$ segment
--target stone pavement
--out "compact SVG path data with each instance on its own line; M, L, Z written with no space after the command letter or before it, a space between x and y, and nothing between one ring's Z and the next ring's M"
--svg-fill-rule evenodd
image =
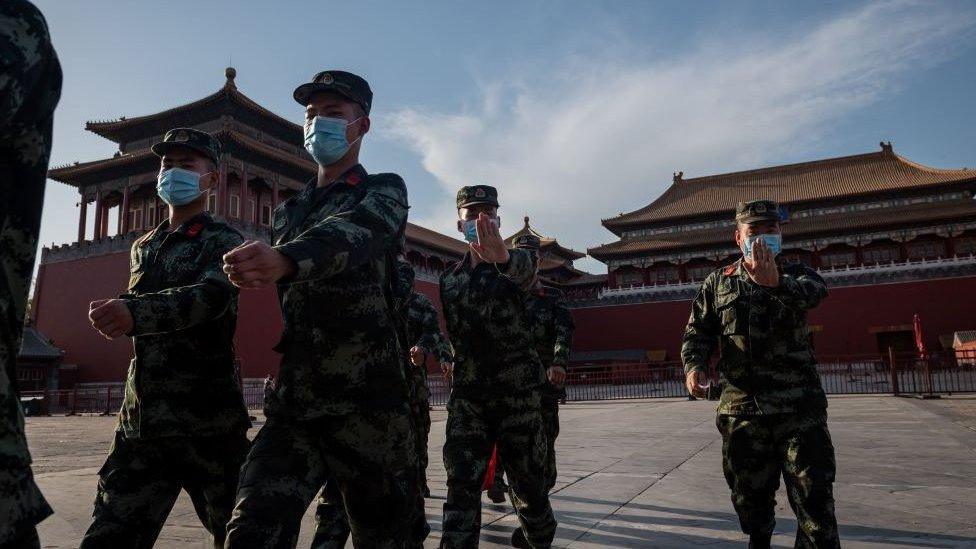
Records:
M551 498L560 524L555 545L561 547L688 547L694 545L745 547L720 469L720 440L714 425L713 403L666 399L634 401L572 403L562 408L562 433L558 441L559 481ZM976 395L963 395L930 401L884 396L833 397L830 401L830 426L836 448L839 471L835 492L844 547L976 547ZM28 432L39 483L57 514L40 525L43 547L75 547L89 520L98 470L111 440L114 419L102 417L28 418ZM445 415L440 409L434 413L429 476L433 493L427 504L427 514L434 531L425 546L436 547L445 492L441 453ZM156 547L205 548L208 542L184 493L170 516ZM482 547L506 547L516 521L508 508L484 501ZM774 546L791 548L796 522L780 489ZM311 507L305 518L299 547L308 547L312 525Z

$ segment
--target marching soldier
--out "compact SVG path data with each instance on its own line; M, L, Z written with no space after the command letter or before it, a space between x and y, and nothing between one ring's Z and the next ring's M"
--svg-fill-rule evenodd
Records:
M835 473L834 451L827 425L827 402L817 371L806 316L827 294L825 283L815 271L801 264L780 265L775 259L782 246L777 203L765 200L737 204L735 238L744 258L707 276L693 304L682 347L687 389L692 394L705 397L707 368L717 342L720 352L718 368L724 382L718 409L717 426L723 438L723 467L742 530L750 536L750 547L769 547L775 523L775 496L781 474L786 482L789 501L799 520L795 547L828 548L839 547L832 489Z
M189 128L172 129L151 150L162 158L157 188L160 198L169 205L170 217L136 241L131 248L128 292L119 298L92 302L89 316L94 327L110 340L125 335L133 338L134 354L125 385L125 395L112 448L100 472L92 523L82 541L81 548L126 547L152 547L181 489L186 489L202 522L213 537L214 547L222 547L233 506L239 469L248 448L246 432L250 425L236 370L233 342L237 317L238 291L222 271L223 255L243 242L241 234L206 213L207 191L217 184L220 142L209 134Z
M542 416L547 441L546 480L547 492L554 487L557 475L555 448L555 441L559 433L558 411L560 400L565 398L565 387L566 367L571 349L574 326L571 314L564 304L562 293L559 289L543 284L537 273L543 260L539 256L536 269L536 277L527 299L527 311L537 350L549 381L541 392ZM499 462L493 485L488 490L489 497L495 503L502 503L508 487L504 484L502 472L504 464ZM517 248L529 249L538 255L541 245L540 239L529 233L517 238L513 244Z
M571 350L574 325L570 311L565 305L562 292L556 288L543 284L538 275L538 271L542 261L540 256L536 266L536 277L528 297L527 308L536 347L543 367L547 374L548 382L542 391L542 416L547 439L547 491L554 487L557 474L556 468L555 441L559 433L559 420L558 416L559 402L565 395L566 368ZM538 237L527 233L518 238L514 243L515 247L527 249L539 253L541 243Z
M21 0L0 1L0 61L0 205L0 456L0 547L39 547L35 525L53 513L34 481L30 456L24 432L24 419L16 385L16 357L20 349L29 288L34 265L51 142L53 113L60 97L62 78L61 67L51 43L45 19L32 3Z
M470 251L440 276L440 292L448 330L454 350L454 362L447 373L453 375L454 384L448 407L444 461L448 479L448 493L443 516L442 548L477 548L481 521L480 491L493 446L497 443L500 459L504 461L518 518L526 539L512 539L518 547L549 548L557 526L546 491L546 441L540 410L540 394L545 382L526 312L526 297L535 275L536 254L524 249L508 250L499 234L497 191L491 186L462 187L457 195L458 229L470 243Z
M397 307L405 323L406 343L412 346L408 349L410 358L408 377L410 383L411 409L416 430L418 466L423 497L429 497L430 493L426 480L426 470L428 463L428 441L431 424L426 365L428 356L437 356L440 363L449 362L450 358L446 343L440 330L437 312L429 298L414 290L415 273L410 263L401 258L398 262L398 273L396 289ZM333 481L329 481L323 489L316 511L316 531L312 544L313 549L343 548L350 534L344 506ZM420 508L414 532L419 548L429 531L424 514L424 502L421 497L418 501Z
M354 545L373 547L399 547L408 543L418 495L415 442L412 426L392 287L396 257L403 244L408 204L405 184L397 174L368 174L358 160L362 140L370 128L371 89L365 79L344 71L323 71L294 91L294 99L306 109L305 146L320 168L304 190L278 207L273 217L274 246L251 241L225 255L225 269L233 283L245 289L277 284L285 330L276 349L283 354L276 389L266 405L267 422L258 434L242 470L235 511L227 530L229 547L295 547L303 513L327 479L333 479L346 507Z

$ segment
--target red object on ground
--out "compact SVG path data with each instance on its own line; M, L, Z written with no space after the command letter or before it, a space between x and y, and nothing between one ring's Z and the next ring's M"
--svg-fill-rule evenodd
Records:
M915 340L916 345L919 353L924 355L926 351L925 347L921 321L919 315L915 314L913 318L913 325Z
M493 485L497 464L497 460L498 448L497 450L497 444L493 446L492 453L488 463L483 483L480 491L486 491Z

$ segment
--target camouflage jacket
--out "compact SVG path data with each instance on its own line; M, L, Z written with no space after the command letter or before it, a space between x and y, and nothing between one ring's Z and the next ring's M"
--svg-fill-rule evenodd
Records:
M31 165L40 161L47 162L49 148L43 146L47 140L43 137L45 122L50 121L55 107L60 98L62 79L60 63L51 43L46 22L39 10L29 2L18 0L0 2L0 145L17 150L20 162ZM20 147L23 140L26 148ZM26 141L25 136L33 138Z
M569 359L574 328L574 323L570 312L564 303L562 291L538 282L530 291L527 301L527 311L530 325L537 352L544 372L550 367L556 365L566 367ZM546 392L561 396L560 390ZM547 388L554 389L549 384Z
M0 242L0 381L0 471L15 471L31 462L24 433L23 412L17 389L16 356L20 346L29 286L34 266L50 149L53 113L61 94L62 75L58 58L51 43L46 22L40 11L28 1L6 0L0 2ZM5 523L14 515L6 514L0 524L0 546L10 530ZM16 494L0 495L6 505L17 499Z
M223 434L248 427L249 422L236 369L233 339L236 327L238 292L222 271L223 255L243 242L242 235L204 212L170 232L168 219L139 239L131 247L128 293L121 295L132 315L134 355L126 378L124 403L120 412L120 427L127 436L145 438L166 436Z
M451 356L444 338L440 329L438 313L430 299L425 295L414 291L406 305L406 327L408 347L416 346L422 349L426 354L435 356L439 363L451 361ZM411 372L413 378L411 382L411 398L413 402L426 402L429 397L429 391L427 385L427 365L415 366L411 363Z
M801 264L782 265L779 287L766 289L751 281L742 266L741 261L708 275L692 305L692 311L685 331L681 353L686 373L692 370L706 371L717 341L720 351L718 370L723 379L724 385L718 409L719 414L762 414L824 409L827 405L817 369L806 318L807 312L818 304L828 293L824 281L816 272Z
M511 259L505 267L485 262L472 267L469 254L442 273L440 280L440 292L447 328L454 351L453 394L466 398L489 398L537 390L544 384L544 378L526 310L527 291L534 279L536 258L535 253L524 249L510 250Z
M274 213L274 248L293 260L298 269L290 279L280 281L278 291L285 329L276 350L283 354L276 390L266 406L266 413L304 419L343 414L366 407L373 410L406 408L408 395L403 366L406 360L398 334L392 283L395 272L395 258L403 242L408 207L406 186L397 174L369 174L358 164L328 187L318 188L313 178L302 192L281 204Z

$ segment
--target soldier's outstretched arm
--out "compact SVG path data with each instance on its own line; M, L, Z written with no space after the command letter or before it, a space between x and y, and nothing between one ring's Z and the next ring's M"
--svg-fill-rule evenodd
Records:
M221 235L219 243L211 248L202 261L200 274L195 284L171 288L158 292L138 295L126 294L119 297L124 301L132 315L133 327L129 335L133 336L182 330L219 317L224 314L238 293L238 289L231 284L223 270L222 255L242 243L243 239L236 233Z
M774 298L786 306L804 310L814 309L826 297L828 292L826 284L822 277L814 270L804 265L796 265L784 270L780 277L780 283L778 287L767 290Z
M382 180L374 182L364 198L351 210L329 216L288 242L274 248L292 260L296 268L292 275L280 282L284 283L301 282L336 275L386 253L388 248L395 245L395 239L406 222L408 206L406 187L402 179L394 174L387 174Z
M553 364L565 367L569 361L572 344L572 339L575 326L570 310L566 307L564 299L560 296L557 300L554 309L555 335L554 357Z
M708 363L714 350L719 331L719 321L715 312L712 300L714 281L714 276L710 276L704 282L693 302L689 320L686 327L681 348L681 357L684 368L686 374L694 371L707 373Z

